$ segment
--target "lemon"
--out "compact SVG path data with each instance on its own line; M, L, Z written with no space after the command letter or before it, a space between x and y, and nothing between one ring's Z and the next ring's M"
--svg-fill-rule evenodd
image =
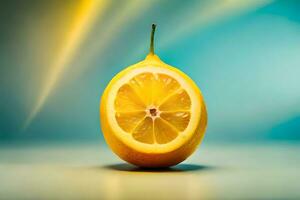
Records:
M175 68L161 61L158 56L154 54L154 38L155 26L153 23L151 37L150 52L144 60L127 68L116 75L110 82L106 88L102 96L100 106L100 117L102 132L107 143L111 148L119 157L128 162L135 165L145 167L166 167L178 164L192 154L202 139L204 135L207 123L207 113L203 97L200 91L196 85L187 75Z

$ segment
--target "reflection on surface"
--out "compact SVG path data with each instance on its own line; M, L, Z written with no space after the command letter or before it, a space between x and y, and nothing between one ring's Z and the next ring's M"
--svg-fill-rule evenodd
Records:
M177 167L160 169L150 169L140 168L127 164L115 164L113 165L108 165L86 169L94 173L100 173L104 170L106 171L102 175L102 183L105 189L104 196L110 199L177 199L198 199L208 197L211 189L210 181L208 179L204 174L213 168L199 165L185 164L178 165Z
M8 199L23 199L24 195L30 199L37 197L44 199L138 199L196 199L209 197L212 189L209 178L205 175L209 171L214 171L202 166L184 164L173 169L167 169L155 171L136 168L126 164L116 164L96 167L84 166L71 167L51 165L6 165L6 167L0 166L0 170L6 172L3 178L10 181L4 185L1 183L0 192L1 196Z
M18 181L11 182L0 189L0 194L7 198L22 198L25 193L29 198L40 197L48 199L58 199L56 198L70 199L156 199L160 198L165 199L198 199L203 197L207 197L211 189L210 180L205 176L206 168L201 166L185 165L178 166L178 169L151 171L139 170L126 164L112 165L96 167L68 167L51 165L39 166L33 165L9 166L5 169L0 166L0 170L6 171L7 180L11 179L16 173ZM180 173L169 173L175 171L183 170ZM193 172L185 171L184 170L194 170ZM17 189L18 193L13 192ZM117 170L110 166L118 168Z

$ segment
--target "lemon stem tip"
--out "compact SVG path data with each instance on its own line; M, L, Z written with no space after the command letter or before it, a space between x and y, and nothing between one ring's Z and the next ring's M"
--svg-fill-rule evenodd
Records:
M152 24L152 28L150 42L150 54L153 55L154 55L154 37L156 26L156 24Z

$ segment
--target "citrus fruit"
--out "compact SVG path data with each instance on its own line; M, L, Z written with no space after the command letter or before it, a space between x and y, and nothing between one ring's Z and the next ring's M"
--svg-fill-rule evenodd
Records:
M200 91L196 85L187 75L175 68L166 64L160 60L158 56L154 54L154 47L153 43L154 37L155 25L152 25L150 52L144 60L127 68L116 75L110 82L106 88L102 96L100 106L100 117L102 132L107 143L111 148L119 157L128 162L135 165L145 167L166 167L178 164L184 160L193 153L203 137L205 132L207 121L207 114L204 100Z

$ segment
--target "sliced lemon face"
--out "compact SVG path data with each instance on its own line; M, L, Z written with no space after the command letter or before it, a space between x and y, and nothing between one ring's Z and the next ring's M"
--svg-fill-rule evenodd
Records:
M108 112L108 121L115 135L127 145L140 152L151 153L160 153L169 152L176 149L191 138L198 125L201 114L202 98L197 88L189 78L176 69L168 67L144 66L127 70L126 73L119 75L116 79L108 94L107 108Z
M152 144L156 143L161 144L167 143L175 139L181 131L185 130L190 120L190 116L191 100L187 93L174 78L166 74L146 72L134 76L130 81L119 88L115 101L115 116L120 127L126 132L132 135L133 139L143 143Z

